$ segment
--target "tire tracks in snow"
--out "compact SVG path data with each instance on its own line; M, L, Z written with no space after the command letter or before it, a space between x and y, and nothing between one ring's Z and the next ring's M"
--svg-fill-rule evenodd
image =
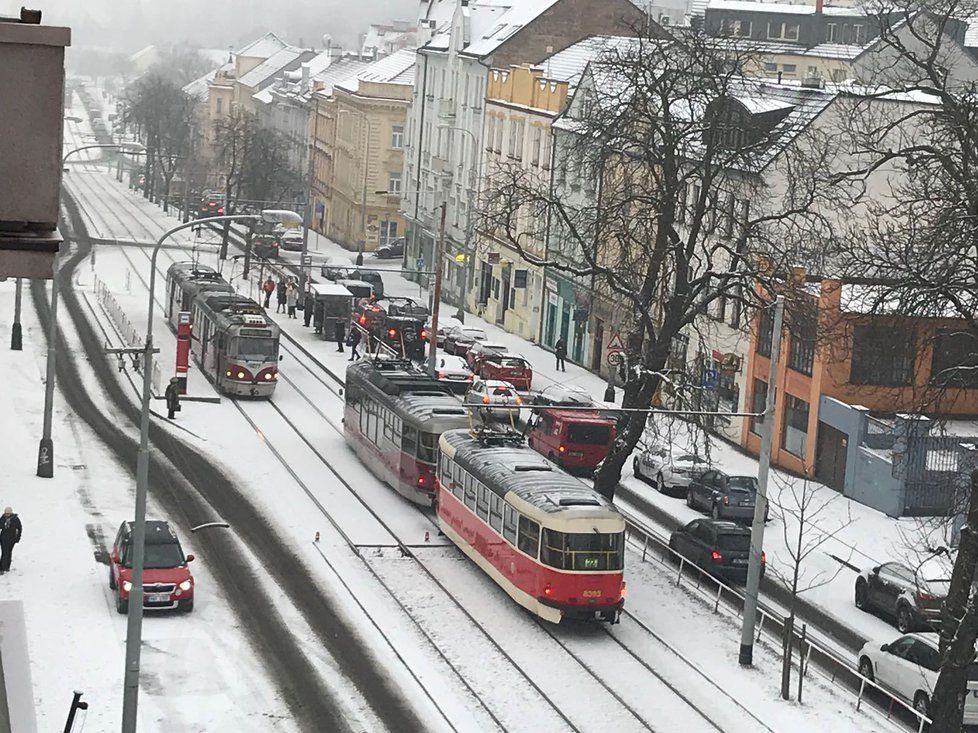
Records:
M221 468L158 425L151 422L151 441L173 466L151 454L149 489L154 497L185 530L200 518L218 514L235 526L235 534L265 565L349 681L355 686L378 719L391 731L419 731L427 727L359 638L356 628L344 617L330 597L319 592L299 560L269 526L262 512L236 490L233 479L225 475ZM336 694L325 685L296 638L275 609L274 604L239 551L234 538L221 533L195 535L195 540L208 554L209 564L247 634L300 726L308 730L343 730L349 728ZM65 205L78 250L66 260L58 277L64 303L81 339L85 355L111 402L136 426L139 410L115 379L98 338L83 312L71 282L72 269L87 255L90 247L81 211L73 199L65 194ZM134 475L137 446L135 434L122 429L93 402L86 390L64 336L59 333L58 386L70 406ZM43 325L50 317L44 284L34 281L30 292Z

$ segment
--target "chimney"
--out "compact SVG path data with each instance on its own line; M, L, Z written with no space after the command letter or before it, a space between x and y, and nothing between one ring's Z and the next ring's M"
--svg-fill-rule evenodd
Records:
M310 67L308 63L301 63L301 87L303 92L307 91L309 87L310 71Z
M823 10L824 0L815 0L815 13L818 15L822 14Z

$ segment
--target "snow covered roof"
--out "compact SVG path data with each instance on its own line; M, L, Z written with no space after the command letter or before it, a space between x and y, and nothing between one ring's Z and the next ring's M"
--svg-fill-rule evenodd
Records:
M369 62L354 58L345 57L337 60L323 71L313 77L314 83L318 88L316 93L327 97L331 95L335 85L355 75L368 66Z
M718 10L740 12L754 12L774 14L815 15L816 11L814 4L796 4L772 2L766 2L759 0L709 0L706 10ZM822 11L823 15L832 16L847 16L864 17L868 14L864 9L857 7L844 7L825 5Z
M416 61L416 53L414 49L402 49L387 57L369 64L354 75L337 82L335 86L355 94L359 89L359 82L377 82L397 84L414 85L414 69Z
M611 36L594 36L578 42L545 59L540 65L544 70L543 75L547 80L563 81L568 82L568 91L573 91L579 82L588 64L605 53L617 49L626 49L632 47L637 42L635 38Z
M486 30L477 36L474 27L470 43L464 50L465 54L481 58L491 54L506 41L554 5L558 0L513 0L512 6L502 13L498 13L498 8L492 7L492 12L482 11L486 21L492 16L493 23L484 22L482 26Z
M825 58L844 60L854 60L866 50L868 46L853 45L832 43L822 43L805 50L803 55ZM874 41L871 45L875 44L876 38Z
M978 18L972 18L965 33L964 46L967 48L978 48Z
M248 44L236 53L240 56L268 59L279 51L288 47L288 44L270 31L260 38Z
M899 315L922 318L961 318L961 311L948 300L934 294L916 293L903 287L893 287L882 284L856 284L842 283L840 295L840 308L842 312L861 315ZM973 293L962 291L956 295L963 307L971 309L972 313L978 312L978 300Z
M219 69L214 69L195 80L190 82L183 87L183 90L188 96L200 99L206 97L209 85L214 79Z
M280 50L269 57L263 62L243 75L238 81L245 87L256 87L274 76L301 56L306 50L291 46Z

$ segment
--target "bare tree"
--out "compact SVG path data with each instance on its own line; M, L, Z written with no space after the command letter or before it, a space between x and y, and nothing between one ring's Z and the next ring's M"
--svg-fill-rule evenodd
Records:
M976 67L960 44L966 24L978 18L976 0L900 0L875 4L876 18L882 30L880 64L871 72L873 91L866 100L887 100L887 105L854 104L849 131L865 165L843 175L865 181L881 172L889 176L890 186L872 191L871 225L863 234L849 236L847 266L880 280L871 305L874 311L916 317L952 317L961 325L937 336L930 348L934 351L928 388L920 396L921 409L941 410L978 385L978 185L978 97L975 93ZM974 660L978 623L971 585L978 563L978 502L975 477L971 478L968 519L963 530L940 630L941 671L930 704L933 731L947 732L960 730L968 667Z
M805 258L827 238L828 222L816 211L834 141L822 138L785 104L757 113L753 100L764 95L759 85L737 74L750 53L687 31L668 37L643 31L635 41L612 46L590 65L564 118L557 122L553 181L542 184L519 165L499 161L488 167L480 229L482 235L508 244L529 261L589 284L594 297L615 303L623 314L627 336L622 407L647 409L664 378L674 340L716 309L744 324L748 309L757 304L755 285L781 276L796 258ZM595 488L613 498L624 464L643 434L648 415L629 411L620 417L618 437L596 475ZM530 242L547 240L547 256L534 256ZM778 186L769 185L771 169L777 169Z
M846 499L838 493L820 484L804 479L776 476L774 481L776 490L770 498L775 519L780 519L785 550L775 552L766 567L771 576L787 590L789 595L788 612L785 624L781 695L783 699L790 699L791 664L797 599L799 595L823 586L833 581L843 569L841 562L830 572L809 570L811 557L853 523ZM803 677L804 649L799 649L799 674ZM845 514L836 517L833 512L840 504L846 506ZM848 562L852 553L851 549L844 560ZM799 682L799 702L801 697L801 682Z

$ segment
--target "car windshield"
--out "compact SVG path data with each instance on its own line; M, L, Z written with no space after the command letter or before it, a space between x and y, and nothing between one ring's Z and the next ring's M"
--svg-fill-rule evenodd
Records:
M476 329L461 329L458 334L458 337L463 339L470 340L484 341L488 338L484 331Z
M678 462L694 464L706 464L706 460L696 455L688 454L683 454L674 458L674 462Z
M503 360L502 365L503 367L511 369L521 370L525 368L526 364L523 360L519 359L511 359L507 360Z
M610 439L610 427L602 424L577 424L568 426L567 437L569 443L600 445L604 445L608 443Z
M756 492L757 488L757 481L754 477L738 476L728 477L727 487L734 490L742 490L752 492Z
M273 359L276 355L276 343L275 339L269 338L247 337L238 337L236 345L236 356L242 358L258 360Z
M748 552L750 548L750 536L746 534L719 534L717 538L717 549L721 551L740 552Z
M144 568L169 568L181 566L186 562L178 543L172 542L163 544L145 544ZM127 553L125 567L132 567L132 551Z
M505 387L494 387L493 390L493 394L499 396L511 396L511 390Z

